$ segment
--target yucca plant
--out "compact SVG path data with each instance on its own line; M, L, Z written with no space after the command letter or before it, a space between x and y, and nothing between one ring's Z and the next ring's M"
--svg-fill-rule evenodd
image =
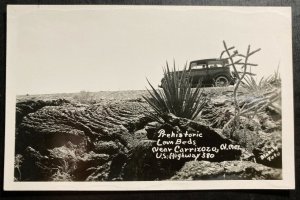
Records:
M158 121L166 121L166 116L170 113L174 114L175 116L190 119L194 119L200 112L203 108L206 102L206 98L203 97L201 87L200 81L194 89L192 83L190 80L190 76L191 70L187 70L187 66L185 65L184 69L181 71L176 70L175 63L174 61L173 71L170 70L168 63L166 63L166 68L163 69L164 77L161 85L161 89L155 89L148 79L147 80L152 90L147 89L149 93L149 96L142 96L151 107L155 111L153 112L148 110L148 114L154 119Z

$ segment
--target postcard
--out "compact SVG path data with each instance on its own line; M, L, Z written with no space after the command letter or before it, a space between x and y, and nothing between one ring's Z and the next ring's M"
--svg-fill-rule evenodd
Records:
M152 6L114 5L7 5L7 37L5 163L4 190L26 191L31 190L65 190L110 191L143 190L198 190L231 189L295 189L294 160L294 128L291 7Z

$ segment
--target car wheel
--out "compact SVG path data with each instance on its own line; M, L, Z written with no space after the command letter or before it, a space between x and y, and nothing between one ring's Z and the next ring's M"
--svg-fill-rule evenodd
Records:
M229 85L229 81L227 77L225 76L218 76L215 80L215 86L218 87L225 87Z

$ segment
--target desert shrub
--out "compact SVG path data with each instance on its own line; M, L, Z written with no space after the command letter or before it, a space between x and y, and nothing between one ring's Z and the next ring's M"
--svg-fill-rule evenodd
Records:
M269 84L275 87L280 87L281 85L281 79L279 71L279 65L277 69L270 77L269 80Z
M270 91L275 88L279 88L281 85L281 80L280 75L277 68L277 70L272 75L266 78L264 77L262 77L259 81L251 76L245 76L244 80L242 87L246 89L246 91L253 94L262 95L267 92Z
M273 110L279 114L281 113L281 90L280 85L281 87L281 81L280 76L278 70L277 70L270 76L266 78L262 77L258 83L253 77L247 78L249 79L244 79L246 82L243 86L246 90L249 93L253 96L254 101L244 105L244 107L252 107L252 109L243 109L247 111L249 112L243 112L244 114L248 114L254 111L257 115L259 113L256 111L264 111L264 109L268 107L269 108Z
M74 97L73 98L80 103L85 104L92 104L96 103L96 99L94 94L92 92L86 91L80 91L78 94L74 95Z
M190 119L194 119L200 112L203 108L206 102L206 98L203 97L200 83L194 88L192 88L192 84L189 80L191 70L187 70L187 66L181 71L176 70L175 63L172 72L170 69L167 62L166 68L163 69L164 77L161 85L161 89L155 89L151 83L147 80L152 90L147 89L149 93L149 96L142 96L155 112L148 111L150 117L157 121L166 121L166 116L170 113L174 114L175 116Z
M256 93L258 94L267 90L271 88L270 81L270 77L264 78L266 77L263 77L258 81L251 76L246 76L244 79L244 84L241 86L246 89L247 92L252 93Z

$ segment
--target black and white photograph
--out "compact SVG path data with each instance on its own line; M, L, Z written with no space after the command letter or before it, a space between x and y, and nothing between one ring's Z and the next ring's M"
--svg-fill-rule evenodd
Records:
M4 190L159 190L246 189L291 189L295 188L294 165L293 72L292 57L291 7L158 6L84 5L8 5L7 10L6 122L5 131L5 167Z

